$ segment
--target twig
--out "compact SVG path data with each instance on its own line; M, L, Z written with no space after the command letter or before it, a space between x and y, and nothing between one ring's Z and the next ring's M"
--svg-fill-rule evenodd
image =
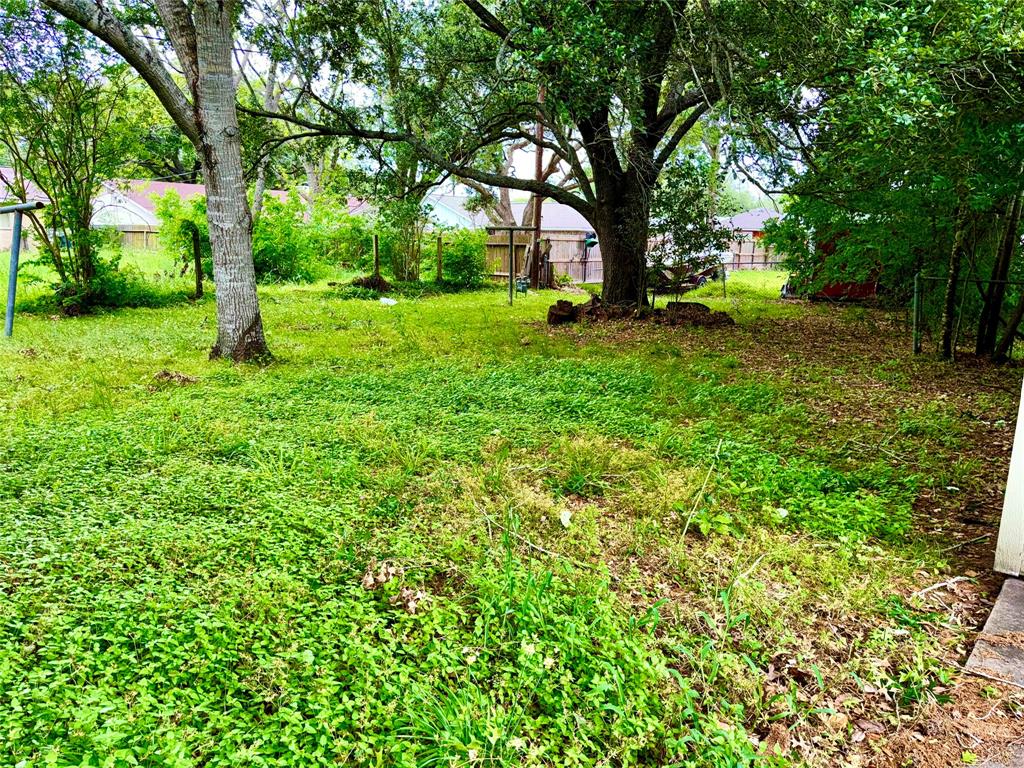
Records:
M1007 680L970 669L966 667L957 665L959 669L965 673L995 682L1014 687L1019 689L1024 690L1024 685L1016 682Z
M695 499L694 504L688 516L682 532L682 538L685 539L689 527L695 515L701 500L703 496L718 459L723 441L723 439L720 439L712 463L707 472L700 490Z
M987 534L941 549L940 552L948 552L991 538L991 534Z
M911 595L911 599L921 597L933 591L944 587L948 587L957 583L971 580L965 576L958 576L943 582L938 583L914 593Z

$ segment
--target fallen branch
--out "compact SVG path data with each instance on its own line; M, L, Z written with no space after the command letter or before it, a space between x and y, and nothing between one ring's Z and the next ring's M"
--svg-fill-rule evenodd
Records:
M967 674L975 676L995 682L1024 690L1024 685L1016 682L1007 680L974 670L968 668L963 666L957 665L960 670Z
M914 593L911 595L911 599L915 598L919 598L935 590L942 588L947 588L957 583L972 580L968 577L964 576L958 576L943 582L938 583Z
M481 513L490 525L493 525L518 540L529 548L551 557L564 560L578 567L594 571L598 571L597 567L589 563L583 562L559 553L555 552L533 542L515 531L503 525L495 520L489 515L481 510ZM612 580L617 580L615 576L608 574Z
M947 552L956 550L969 545L975 543L991 538L992 534L986 534L942 549L940 552Z

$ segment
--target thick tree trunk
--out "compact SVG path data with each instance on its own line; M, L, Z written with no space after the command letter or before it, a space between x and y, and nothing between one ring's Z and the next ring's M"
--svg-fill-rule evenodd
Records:
M945 291L941 321L941 357L946 360L953 358L955 316L957 289L962 261L966 224L966 217L959 209L955 218L955 227L954 240L950 253L949 269Z
M255 273L252 256L252 224L242 169L240 134L235 103L234 76L231 55L233 40L233 19L223 3L204 2L196 4L195 15L197 50L196 112L200 151L207 191L207 205L216 295L218 336L210 357L224 357L239 362L268 356L257 295Z
M647 255L649 220L649 196L644 190L637 188L615 196L603 204L595 205L595 216L592 222L598 237L603 269L602 299L608 304L630 304L640 306L646 304Z

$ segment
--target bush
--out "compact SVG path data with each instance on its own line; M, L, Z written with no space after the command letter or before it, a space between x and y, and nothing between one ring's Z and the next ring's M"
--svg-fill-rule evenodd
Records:
M315 204L306 227L317 262L348 268L365 270L372 266L372 243L373 229L369 221L363 216L352 216L347 211L347 200L343 197L321 196Z
M323 273L323 264L319 259L310 225L304 221L305 206L294 194L285 202L269 195L264 201L262 215L254 227L253 238L253 257L257 278L262 282L313 282Z
M446 281L461 287L476 287L484 282L486 275L486 249L487 231L462 229L453 231L446 240L449 244L445 245L443 255L443 276Z
M253 257L257 280L262 283L311 282L323 276L327 265L363 265L368 263L372 247L372 233L365 219L348 215L344 201L328 197L314 207L308 220L306 205L293 194L285 202L269 195L264 201L262 213L253 229ZM203 272L212 279L212 251L210 246L205 197L196 197L183 202L174 190L156 200L156 212L161 221L160 237L164 246L185 264L192 263L192 231L199 231L203 256Z

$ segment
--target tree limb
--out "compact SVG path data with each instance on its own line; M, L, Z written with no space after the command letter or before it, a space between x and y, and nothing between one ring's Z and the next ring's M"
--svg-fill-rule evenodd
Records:
M166 69L146 45L129 30L104 6L88 0L41 0L44 5L59 13L88 31L107 44L130 64L151 88L158 99L179 128L193 143L198 143L199 136L192 105Z

